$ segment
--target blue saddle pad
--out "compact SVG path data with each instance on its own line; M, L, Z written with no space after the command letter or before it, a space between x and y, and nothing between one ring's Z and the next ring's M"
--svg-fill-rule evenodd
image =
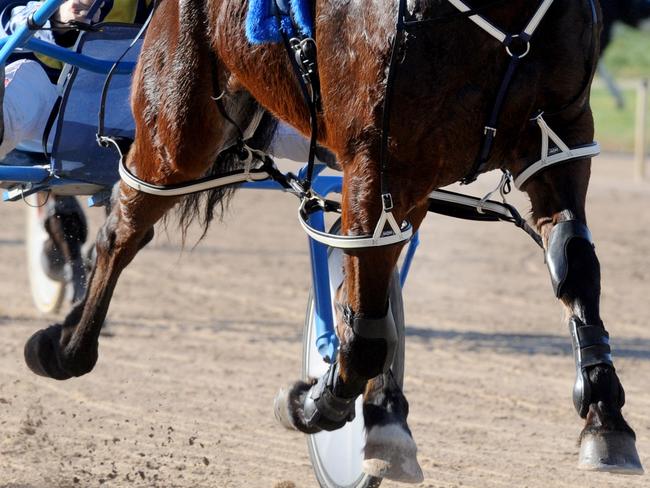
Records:
M110 188L119 178L118 167L119 158L113 148L100 147L96 141L101 93L106 75L95 73L75 67L71 70L64 94L56 129L52 152L55 167L67 178ZM130 24L100 24L100 32L88 32L83 34L77 45L77 51L86 55L105 60L115 60L119 58L135 37L141 27ZM132 76L128 74L115 74L112 78L106 101L105 124L107 135L134 138L135 128L129 102L130 89ZM124 57L123 61L136 62L141 46L141 39Z
M281 19L281 27L291 36L295 35L292 19L302 35L313 37L312 0L248 0L248 9L246 21L246 34L249 41L253 44L258 44L280 42L282 38L275 11L279 12Z

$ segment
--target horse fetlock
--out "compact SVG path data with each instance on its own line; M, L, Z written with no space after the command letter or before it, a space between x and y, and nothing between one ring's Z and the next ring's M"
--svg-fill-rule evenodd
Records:
M579 318L574 316L569 321L569 325L576 368L576 379L573 391L573 401L577 412L582 418L586 418L591 405L600 401L620 411L625 402L624 391L615 371L611 357L611 350L609 344L609 333L600 325L586 325Z
M546 255L546 261L548 266L555 295L559 298L564 295L567 287L567 283L573 278L569 273L576 268L577 260L584 261L585 257L589 258L590 263L586 266L590 266L595 258L595 254L590 232L586 224L578 220L571 219L559 222L553 227L549 234ZM569 245L575 241L582 241L591 252L581 253L569 253ZM587 256L587 254L593 254L593 256ZM595 262L597 266L597 258Z
M341 348L341 352L345 357L345 364L351 368L353 372L366 380L373 378L388 371L392 365L398 342L398 335L391 308L389 303L386 315L380 318L369 318L356 314L347 306L343 312L343 319L349 332Z
M284 427L296 429L302 432L310 434L324 430L331 431L341 428L349 421L353 420L355 416L355 398L347 398L337 395L336 382L340 381L338 363L334 363L321 378L310 383L300 381L296 383L288 390L281 390L275 401L275 417Z
M635 434L623 417L621 410L625 402L624 390L613 366L609 344L609 336L603 325L587 325L574 315L569 322L576 367L576 380L573 392L573 403L580 416L587 420L580 436L580 446L579 465L580 469L630 474L639 474L643 471L635 445Z
M71 350L62 336L63 326L56 324L45 329L39 330L29 338L25 345L24 354L26 364L35 374L59 380L63 380L84 375L91 371L94 367L98 359L97 347L85 348L81 350Z
M62 380L71 378L73 376L62 366L60 358L60 340L62 327L57 324L38 331L31 336L25 344L24 353L25 362L32 372L41 376Z
M304 419L308 425L317 427L322 430L332 431L340 428L355 417L355 397L351 398L345 398L336 394L336 383L340 381L338 362L331 365L328 370L310 389L305 396L303 406Z

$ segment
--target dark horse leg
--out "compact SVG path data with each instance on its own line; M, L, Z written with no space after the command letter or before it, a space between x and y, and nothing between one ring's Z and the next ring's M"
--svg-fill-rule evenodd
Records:
M364 413L366 417L366 441L364 471L368 474L404 482L419 482L424 478L416 458L416 447L406 422L408 405L390 370L398 340L404 339L397 336L388 297L389 282L400 251L399 245L379 248L371 248L345 253L345 280L338 294L338 306L337 330L341 344L337 360L323 377L312 383L297 382L287 391L282 391L276 402L276 414L284 425L309 433L340 428L356 414L354 404L357 397L365 392ZM343 165L346 170L343 197L343 234L348 235L372 234L380 211L377 179L371 176L376 166L367 154L358 154L351 165ZM424 215L423 205L417 205L412 212L394 211L397 220L407 217L417 229ZM401 202L395 209L414 207Z
M179 19L179 2L162 2L152 22L147 39L145 46L134 77L133 103L137 129L136 139L129 152L127 165L140 177L155 184L172 184L197 178L203 175L216 156L220 132L224 126L212 99L212 74L207 44L192 41L203 37L204 31L201 13L198 9L184 9L185 22L164 25L162 19ZM157 197L139 193L120 183L116 188L111 212L99 233L96 244L96 262L84 299L73 308L62 324L56 324L33 335L25 346L26 363L35 373L60 380L85 374L92 370L98 358L98 339L118 277L136 254L153 236L153 225L179 200L175 198Z
M87 239L87 224L83 211L74 196L52 197L46 204L47 215L44 224L50 238L45 244L44 253L44 266L48 275L54 279L58 278L72 285L72 303L76 303L84 297L86 282L86 266L81 248Z
M364 395L363 410L366 433L366 444L364 448L364 472L376 477L411 482L420 482L423 478L423 473L417 461L417 448L407 421L410 406L396 380L404 375L404 348L405 338L403 334L397 337L398 344L390 371L368 381ZM419 224L427 214L428 206L423 206L409 213L408 220ZM394 281L390 283L389 293L394 294L401 293L400 285ZM404 307L400 300L391 302L391 307ZM396 316L403 315L403 309L390 311Z
M621 410L625 401L624 391L612 362L608 334L601 319L599 307L600 289L600 271L599 264L586 222L585 201L590 172L590 160L579 160L546 170L529 183L526 188L532 202L533 217L538 229L544 238L547 262L551 276L554 291L566 308L569 330L573 343L577 377L573 392L574 406L586 423L580 437L580 453L579 468L632 474L641 473L642 469L635 446L635 434L623 417Z

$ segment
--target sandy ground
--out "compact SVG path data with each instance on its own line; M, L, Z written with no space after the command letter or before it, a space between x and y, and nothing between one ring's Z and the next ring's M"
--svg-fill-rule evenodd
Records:
M111 308L109 329L113 336L101 338L99 365L88 376L60 383L35 376L23 365L22 346L31 333L58 318L39 316L30 302L24 256L23 204L0 204L0 250L0 488L113 487L315 487L303 436L276 427L271 402L279 386L299 376L302 326L309 285L308 258L305 238L295 220L296 200L283 194L240 192L225 223L214 227L198 248L181 251L176 229L161 230L153 243L141 253L123 275ZM569 340L559 305L553 297L541 253L523 233L505 224L477 224L432 216L423 224L421 246L405 291L408 334L405 391L411 405L410 424L419 447L426 487L650 487L649 477L628 478L578 472L576 439L582 425L569 400L574 374ZM610 156L598 159L589 199L590 222L603 268L603 315L612 336L616 364L629 398L624 412L636 431L642 461L650 469L650 309L648 302L650 275L650 185L632 182L630 159ZM91 212L95 225L101 221L101 211ZM478 182L476 194L487 188L487 182ZM513 199L526 209L522 195Z

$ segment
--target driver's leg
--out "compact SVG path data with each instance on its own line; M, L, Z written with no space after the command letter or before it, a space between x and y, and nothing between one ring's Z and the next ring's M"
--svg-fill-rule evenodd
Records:
M0 159L3 158L19 144L25 141L33 141L40 143L46 124L57 98L57 88L51 82L44 70L37 62L29 60L20 60L5 66L4 93L2 107L2 117L4 133L0 147Z

